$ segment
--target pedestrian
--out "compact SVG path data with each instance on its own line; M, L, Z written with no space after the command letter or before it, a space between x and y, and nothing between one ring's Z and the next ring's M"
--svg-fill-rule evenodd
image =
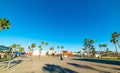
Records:
M60 60L63 60L62 54L60 54Z

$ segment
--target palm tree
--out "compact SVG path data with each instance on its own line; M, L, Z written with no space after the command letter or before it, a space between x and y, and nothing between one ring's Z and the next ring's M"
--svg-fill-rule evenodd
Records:
M43 40L41 43L43 46L45 44Z
M44 49L40 48L40 52L41 51Z
M24 47L20 47L19 49L21 53L22 52L24 51Z
M34 44L33 42L30 48L30 50L33 54L34 49L36 46L35 42Z
M120 58L119 55L116 43L119 41L117 39L113 39L109 42L113 42L113 44L115 45L116 53L116 57L117 55L119 59Z
M107 48L107 44L99 44L99 46L101 50L101 58L102 60L103 50L102 52L102 47Z
M88 51L90 47L89 40L90 39L85 38L84 40L84 44L83 45L85 48L88 53L90 51Z
M95 56L96 52L95 48L93 47L92 46L91 51L93 56Z
M9 47L13 48L13 51L18 51L16 50L20 49L21 45L19 44L13 44Z
M90 48L91 51L94 56L96 52L93 44L94 44L94 40L89 40Z
M47 47L48 43L45 43L43 40L41 43L41 45L46 45Z
M89 45L87 45L89 41L89 39L85 38L84 41L84 46L87 47Z
M82 48L83 51L86 51L86 48Z
M53 51L54 49L54 47L52 47L49 49Z
M120 37L120 33L116 32L115 31L112 35L112 37L116 38ZM116 42L119 48L120 48L119 42Z
M48 42L46 42L45 45L48 46Z
M11 47L12 48L16 48L18 46L16 44L12 44Z
M61 46L57 46L57 49L61 48L59 47Z
M89 42L91 45L92 46L93 46L94 40L90 40Z
M60 46L57 46L58 51L59 53Z
M101 48L101 54L100 52L101 56L101 60L102 58L102 44L99 44L100 50Z
M38 47L40 51L40 54L42 50L43 50L40 44Z
M106 53L108 55L110 51L109 52L109 48L106 48L105 54Z
M40 44L38 47L40 50L42 48Z
M10 46L13 50L14 52L16 50L17 46L16 44L13 44Z
M64 48L64 46L61 46L62 51Z
M47 49L48 43L47 41L45 44Z
M51 47L50 49L52 52L53 54L54 47Z
M84 48L90 55L90 50L93 55L95 54L93 53L92 52L94 48L95 50L94 45L94 40L90 40L86 38L85 40L84 38L84 47L86 48ZM88 56L90 56L89 54Z
M117 54L118 58L120 58L119 53L117 48L118 38L117 40L118 35L117 32L114 32L112 35L112 40L110 40L111 43L112 41L115 46L116 52L116 56Z
M64 46L61 46L61 49L63 53Z
M103 46L106 50L107 47L107 44L102 44L102 48ZM105 50L104 49L104 51L105 51Z
M9 29L11 25L8 19L4 18L0 18L0 31L2 31L2 29Z

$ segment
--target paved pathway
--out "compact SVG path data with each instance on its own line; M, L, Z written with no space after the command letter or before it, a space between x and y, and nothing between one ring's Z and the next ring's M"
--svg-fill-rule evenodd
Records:
M120 66L116 65L103 64L99 63L88 62L77 60L71 60L71 58L64 58L64 59L62 62L59 58L55 57L42 57L38 58L34 57L35 58L30 59L32 58L18 58L15 60L14 61L11 65L9 69L7 69L5 65L2 64L4 63L0 63L0 73L118 73L116 72L120 73L119 70L120 72Z

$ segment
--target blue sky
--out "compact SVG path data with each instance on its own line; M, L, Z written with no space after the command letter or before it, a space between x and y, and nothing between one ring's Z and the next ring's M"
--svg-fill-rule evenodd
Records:
M38 46L42 40L49 42L49 47L52 46L63 45L67 50L78 51L83 47L83 40L86 38L93 39L95 42L96 49L99 50L98 45L98 44L103 43L107 43L109 48L114 51L114 46L113 44L109 42L111 38L111 34L116 31L119 32L120 30L119 28L120 24L120 1L118 0L0 0L0 16L1 18L5 17L9 19L11 23L12 24L10 29L8 30L3 30L0 34L0 44L4 44L9 45L13 43L19 43L25 46L33 42L37 43Z

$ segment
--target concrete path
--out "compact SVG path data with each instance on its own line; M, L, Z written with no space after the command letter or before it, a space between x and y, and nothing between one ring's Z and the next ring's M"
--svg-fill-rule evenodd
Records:
M33 58L16 58L16 59L11 65L9 69L7 69L5 65L1 65L4 63L0 63L0 73L120 73L120 66L116 65L113 65L98 63L89 62L77 60L73 60L70 58L63 58L65 59L61 61L58 57L41 57L39 58L35 57Z

